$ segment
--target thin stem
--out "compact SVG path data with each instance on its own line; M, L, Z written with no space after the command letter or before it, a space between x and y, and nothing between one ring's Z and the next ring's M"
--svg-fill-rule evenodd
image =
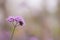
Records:
M13 38L14 33L16 26L15 24L11 37L10 40L14 39Z

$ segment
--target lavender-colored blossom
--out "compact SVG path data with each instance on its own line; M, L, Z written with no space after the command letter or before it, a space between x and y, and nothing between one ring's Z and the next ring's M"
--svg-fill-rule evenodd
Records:
M13 16L9 16L7 19L8 22L15 22L20 25L23 26L25 25L25 22L22 16L18 16L14 17Z
M14 22L14 17L13 16L9 16L7 19L8 22Z
M25 25L25 22L22 16L18 16L14 17L13 16L9 16L7 19L8 22L15 22L20 25L23 26Z
M18 24L22 26L26 25L25 24L25 22L22 16L17 16L15 17L11 16L7 18L8 23L9 22L12 22L14 26L13 32L12 33L10 39L11 40L13 39L14 32L16 27L17 27Z
M21 16L16 16L15 19L16 22L18 22L23 19L22 18Z
M22 26L26 25L25 24L25 22L22 16L16 16L15 19L15 21L21 25Z

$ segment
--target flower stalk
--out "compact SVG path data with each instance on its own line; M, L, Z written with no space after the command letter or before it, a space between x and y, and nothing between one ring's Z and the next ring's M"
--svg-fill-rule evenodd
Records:
M15 25L13 30L11 36L10 40L12 40L14 35L14 32L16 28L16 25Z

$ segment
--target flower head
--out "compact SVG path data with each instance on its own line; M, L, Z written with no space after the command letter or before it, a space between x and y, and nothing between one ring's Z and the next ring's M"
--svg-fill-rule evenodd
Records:
M21 16L16 16L15 19L16 22L18 22L23 19L22 18Z
M22 16L18 16L14 17L13 16L9 16L7 19L8 22L14 22L22 26L26 25L25 24L25 22Z
M14 20L22 26L26 25L25 24L24 20L22 16L17 16L14 18L16 19Z
M9 16L7 19L8 22L14 22L14 17L13 16Z

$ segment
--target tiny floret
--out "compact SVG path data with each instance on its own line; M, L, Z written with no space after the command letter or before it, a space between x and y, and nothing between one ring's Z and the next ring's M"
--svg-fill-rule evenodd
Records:
M25 22L22 16L16 16L15 19L16 22L20 24L18 25L24 26L25 24Z
M14 22L14 17L13 16L9 16L7 19L8 22Z

